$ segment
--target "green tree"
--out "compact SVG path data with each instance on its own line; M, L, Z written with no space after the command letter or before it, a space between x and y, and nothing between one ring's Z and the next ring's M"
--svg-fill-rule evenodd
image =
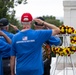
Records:
M12 17L11 18L10 20L9 18L9 22L14 25L18 27L19 31L20 30L22 29L22 25L21 25L20 21L19 21L16 19ZM9 31L13 33L16 33L11 27L9 24Z
M18 4L23 4L21 3L26 4L27 2L27 0L0 0L0 18L6 17L6 18L10 16L8 15L11 15L13 11L14 13L12 14L16 14L15 13L14 7L20 5Z
M62 22L58 19L57 20L55 16L43 16L43 18L44 18L46 22L56 25L58 27L64 23Z
M10 21L9 22L15 25L20 29L21 27L19 22L15 17L16 10L15 12L14 7L19 5L20 4L27 4L27 0L0 0L0 18L6 18ZM14 34L14 32L11 28L10 31L12 31Z

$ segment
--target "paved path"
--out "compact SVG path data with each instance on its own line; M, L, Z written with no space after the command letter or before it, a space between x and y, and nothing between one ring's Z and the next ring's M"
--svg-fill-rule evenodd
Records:
M71 65L72 64L67 64L67 67L62 67L65 65L63 63L59 63L57 68L56 69L55 71L56 59L57 58L52 58L51 71L50 70L51 74L52 75L76 75L76 64L75 64L73 69Z

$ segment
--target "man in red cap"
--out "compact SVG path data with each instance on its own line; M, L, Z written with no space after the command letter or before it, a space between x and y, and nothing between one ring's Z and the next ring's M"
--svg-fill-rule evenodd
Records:
M33 19L31 14L29 13L24 13L21 17L21 21L23 28L22 30L13 37L12 42L11 58L11 75L15 75L15 57L16 59L16 75L43 75L44 72L43 67L42 51L42 46L45 41L49 40L52 35L56 35L56 34L60 33L60 29L57 27L53 25L41 20L42 19ZM32 21L34 21L41 25L48 26L49 26L50 29L48 30L35 30L31 29Z

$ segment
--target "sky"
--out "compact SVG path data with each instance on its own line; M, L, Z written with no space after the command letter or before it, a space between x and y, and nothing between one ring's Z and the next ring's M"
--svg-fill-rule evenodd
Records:
M40 16L48 16L46 15L50 16L53 15L51 16L59 17L63 17L64 13L63 4L63 0L27 0L28 3L24 5L23 4L19 5L16 7L15 6L16 13L16 17L19 18L20 18L23 13L28 12L32 14L33 18Z

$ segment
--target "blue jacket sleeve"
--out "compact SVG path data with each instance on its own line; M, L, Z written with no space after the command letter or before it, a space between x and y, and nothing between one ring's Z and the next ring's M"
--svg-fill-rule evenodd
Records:
M61 39L60 38L55 36L51 36L49 41L46 42L49 43L51 45L56 45L54 46L60 45L61 41Z
M2 40L0 40L0 52L2 55L2 57L6 57L10 56L11 45L7 43Z

